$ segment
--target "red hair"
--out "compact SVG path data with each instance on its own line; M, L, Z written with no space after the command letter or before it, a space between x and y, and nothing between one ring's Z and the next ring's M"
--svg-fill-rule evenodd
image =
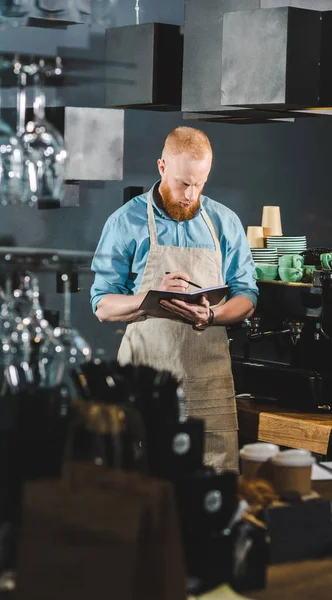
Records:
M166 138L163 153L167 153L168 155L173 156L186 152L194 159L198 160L202 159L208 154L212 154L212 148L209 139L203 131L190 127L182 126L173 130Z

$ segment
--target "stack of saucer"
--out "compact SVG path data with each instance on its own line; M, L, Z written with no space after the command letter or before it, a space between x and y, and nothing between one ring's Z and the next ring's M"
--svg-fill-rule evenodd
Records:
M251 252L253 259L256 264L262 263L269 264L278 264L278 259L277 248L251 248Z
M299 254L307 249L307 245L306 236L291 236L287 237L283 236L268 236L266 239L266 243L267 249L272 250L276 250L278 258L283 255L288 254Z

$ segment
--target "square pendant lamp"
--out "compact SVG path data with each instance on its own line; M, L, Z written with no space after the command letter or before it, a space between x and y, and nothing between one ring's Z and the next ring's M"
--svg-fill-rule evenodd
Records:
M126 108L166 110L179 110L181 103L182 70L183 58L183 37L179 27L175 25L152 23L111 28L106 30L106 77L105 106Z
M77 181L115 181L123 179L124 128L124 111L101 108L79 107L64 107L64 137L69 156L66 172L66 179Z
M195 118L195 114L213 114L216 120L230 122L231 117L239 122L246 119L267 121L274 120L273 111L278 111L274 119L292 119L296 116L331 114L332 98L332 0L203 0L185 0L184 57L182 100L182 109L187 118Z

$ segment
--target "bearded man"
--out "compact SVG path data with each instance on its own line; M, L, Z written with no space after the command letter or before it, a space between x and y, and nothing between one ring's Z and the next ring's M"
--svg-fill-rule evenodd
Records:
M100 321L124 321L128 323L120 348L118 358L120 364L143 364L171 371L182 383L190 415L205 419L206 432L205 449L206 462L227 469L238 470L237 416L226 326L249 317L253 314L257 299L257 287L253 277L254 266L245 233L237 215L227 207L201 194L212 167L212 149L208 138L203 131L188 127L178 127L167 136L162 154L157 164L161 178L148 193L136 197L112 214L105 224L92 266L96 278L91 290L91 301L94 312ZM207 299L203 296L198 306L175 299L161 304L165 310L164 319L147 314L139 308L148 291L154 289L181 292L188 291L190 280L204 288L226 284L230 287L227 301L211 308Z

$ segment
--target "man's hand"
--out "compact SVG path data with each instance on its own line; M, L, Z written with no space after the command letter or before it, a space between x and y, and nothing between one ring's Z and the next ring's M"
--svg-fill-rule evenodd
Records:
M187 273L180 271L176 271L165 275L162 280L158 289L162 291L183 292L188 292L189 283L188 283L190 279Z
M210 305L208 301L205 296L202 296L199 304L191 304L175 299L171 300L170 302L163 300L159 301L162 308L193 323L197 325L201 325L207 321L209 317L210 311Z

